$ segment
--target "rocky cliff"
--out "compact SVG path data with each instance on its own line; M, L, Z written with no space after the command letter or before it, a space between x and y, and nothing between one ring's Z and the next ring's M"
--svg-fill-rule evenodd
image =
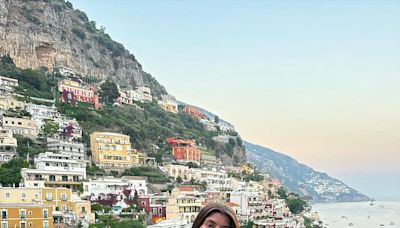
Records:
M0 0L0 55L9 54L14 60L17 66L23 68L38 68L45 67L50 70L63 67L73 70L77 75L102 79L111 78L120 84L129 87L146 84L150 85L154 96L166 93L165 89L149 74L143 71L141 66L134 56L127 51L122 44L113 41L109 35L105 33L104 28L98 29L94 21L90 21L85 13L73 8L72 4L63 0Z

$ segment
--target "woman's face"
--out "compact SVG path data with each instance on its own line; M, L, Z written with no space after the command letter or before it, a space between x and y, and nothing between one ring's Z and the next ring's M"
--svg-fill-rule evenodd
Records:
M200 228L231 228L230 225L230 221L229 217L221 213L217 212L215 212L208 216L203 223Z

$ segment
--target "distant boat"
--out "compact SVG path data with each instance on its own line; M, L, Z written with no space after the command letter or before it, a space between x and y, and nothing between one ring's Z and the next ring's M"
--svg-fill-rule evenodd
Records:
M395 225L395 223L393 221L389 224L391 225Z
M374 200L371 200L370 203L371 206L375 205L374 204Z
M354 223L350 223L347 225L352 226L354 225Z

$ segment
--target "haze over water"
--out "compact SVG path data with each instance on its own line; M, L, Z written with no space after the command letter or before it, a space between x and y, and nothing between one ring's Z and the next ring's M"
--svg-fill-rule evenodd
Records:
M325 226L332 228L354 227L355 228L375 228L379 227L398 228L400 227L400 201L375 201L373 206L368 202L333 203L325 203L312 205L313 211L320 213L320 219L324 222ZM354 225L349 226L350 222Z

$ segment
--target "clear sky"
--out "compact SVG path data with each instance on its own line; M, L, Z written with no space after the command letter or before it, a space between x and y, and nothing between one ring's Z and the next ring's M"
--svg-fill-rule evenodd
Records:
M121 43L135 55L145 70L150 73L178 99L207 109L234 124L244 139L290 155L299 161L342 180L349 185L373 197L400 197L400 1L127 1L105 1L73 0L74 7L85 11L90 19L105 27L113 39Z

